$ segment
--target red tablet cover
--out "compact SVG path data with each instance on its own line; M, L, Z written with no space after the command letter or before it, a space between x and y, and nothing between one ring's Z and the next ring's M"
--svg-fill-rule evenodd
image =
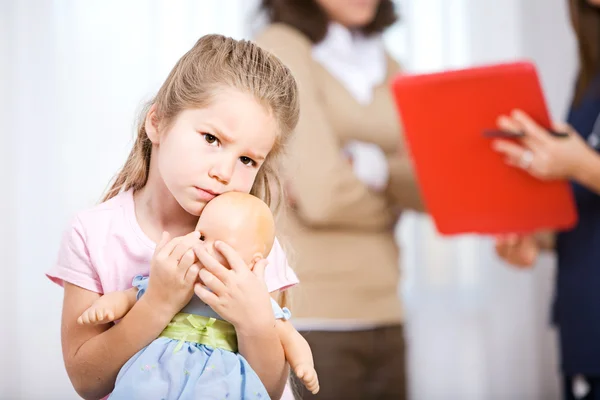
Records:
M476 233L487 234L522 233L545 229L563 230L573 227L578 219L571 188L566 181L543 182L532 177L525 171L506 165L502 155L493 151L491 147L492 139L483 136L483 130L497 129L496 120L502 114L508 114L515 108L522 109L545 128L550 126L549 116L535 67L530 62L516 62L429 74L397 76L392 83L392 89L427 210L431 214L439 232L443 234Z

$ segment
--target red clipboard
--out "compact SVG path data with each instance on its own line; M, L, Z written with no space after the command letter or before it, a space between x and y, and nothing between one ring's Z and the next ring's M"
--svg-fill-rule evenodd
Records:
M535 66L529 62L518 62L427 74L397 76L392 83L392 90L425 204L435 223L437 230L443 234L479 233L484 234L523 233L546 229L561 230L572 228L578 219L571 187L566 181L543 182L532 177L525 171L506 165L502 155L493 151L491 147L492 139L484 136L484 130L497 129L496 122L498 116L509 113L516 108L522 109L542 126L550 127L550 120Z

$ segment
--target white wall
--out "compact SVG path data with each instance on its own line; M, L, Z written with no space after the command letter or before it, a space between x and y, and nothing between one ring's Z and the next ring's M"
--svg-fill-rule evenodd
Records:
M9 398L15 395L12 384L18 377L12 368L15 364L15 350L13 344L16 337L16 330L12 328L15 322L16 312L15 302L16 292L15 288L17 271L17 257L14 251L16 243L15 233L16 221L14 212L16 204L13 188L15 179L14 175L13 156L14 136L10 134L12 114L10 106L11 102L9 96L1 95L12 91L12 80L4 78L10 76L12 65L9 58L5 57L9 49L10 14L13 4L9 2L0 2L0 78L0 120L3 126L0 130L0 180L2 184L0 192L0 211L3 215L0 219L0 251L2 255L0 267L3 277L0 281L0 318L2 322L0 326L0 376L0 398Z

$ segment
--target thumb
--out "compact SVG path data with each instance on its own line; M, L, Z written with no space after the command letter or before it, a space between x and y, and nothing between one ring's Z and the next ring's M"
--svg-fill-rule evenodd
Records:
M262 259L255 263L253 270L251 271L262 281L264 281L265 271L265 269L268 264L268 260L266 259Z

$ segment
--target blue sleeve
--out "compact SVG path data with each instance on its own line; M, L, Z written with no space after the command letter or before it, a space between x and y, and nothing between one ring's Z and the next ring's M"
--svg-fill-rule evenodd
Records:
M288 308L281 308L277 302L273 299L271 297L271 302L273 311L276 319L281 319L286 321L290 319L291 317L291 313Z
M132 286L138 288L137 299L138 301L140 298L145 292L147 288L149 280L147 276L143 276L139 275L135 276L132 282Z

